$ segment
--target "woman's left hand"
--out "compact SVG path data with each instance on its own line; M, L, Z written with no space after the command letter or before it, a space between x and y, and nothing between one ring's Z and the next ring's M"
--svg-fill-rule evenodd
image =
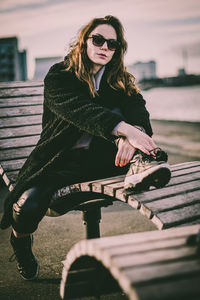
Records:
M136 150L136 148L132 146L129 142L127 138L120 138L118 144L118 151L116 155L115 161L115 165L118 166L122 167L129 163L133 156Z

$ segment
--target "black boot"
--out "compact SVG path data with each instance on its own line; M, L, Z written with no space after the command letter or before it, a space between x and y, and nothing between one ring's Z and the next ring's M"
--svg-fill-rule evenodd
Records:
M14 251L14 253L10 260L10 261L14 261L12 259L14 256L17 262L17 267L20 274L25 280L35 280L38 275L39 269L39 265L35 257L32 252L33 236L29 236L21 238L16 238L13 233L11 233L10 242L12 247Z

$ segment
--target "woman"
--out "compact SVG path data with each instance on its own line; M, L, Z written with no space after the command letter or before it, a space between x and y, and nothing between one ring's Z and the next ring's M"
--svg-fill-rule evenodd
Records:
M124 57L127 47L123 34L123 28L118 19L112 16L107 16L103 18L94 19L81 30L77 41L71 48L64 61L51 67L44 81L44 101L43 128L40 139L36 147L30 155L20 172L15 188L6 200L5 207L5 212L1 222L1 228L4 229L12 225L11 243L18 263L18 269L22 277L27 280L35 279L38 275L39 265L32 252L33 233L37 228L47 209L53 192L59 187L87 180L124 174L130 169L125 181L125 186L132 189L147 188L151 185L160 186L166 184L170 177L169 167L159 157L157 148L151 137L152 131L149 119L149 114L145 107L145 102L134 83L134 77L125 70L124 63ZM143 167L138 172L138 166L142 161Z

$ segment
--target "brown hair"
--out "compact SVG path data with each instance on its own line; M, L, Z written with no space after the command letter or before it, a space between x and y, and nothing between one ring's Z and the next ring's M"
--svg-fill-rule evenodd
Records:
M87 46L86 42L90 34L98 25L105 24L111 25L115 30L117 35L117 39L120 43L120 47L115 52L110 62L106 65L107 73L107 81L110 87L116 90L123 90L126 94L131 95L133 91L138 90L135 84L135 79L133 75L126 71L126 67L124 65L124 55L127 49L127 43L124 37L124 30L122 25L119 20L115 17L110 15L103 18L96 18L90 21L87 25L83 27L79 34L78 38L76 42L70 45L70 50L69 54L65 57L65 62L67 66L66 70L73 70L79 79L88 83L91 95L94 97L98 94L94 86L91 73L92 67L92 63L88 57L87 52Z

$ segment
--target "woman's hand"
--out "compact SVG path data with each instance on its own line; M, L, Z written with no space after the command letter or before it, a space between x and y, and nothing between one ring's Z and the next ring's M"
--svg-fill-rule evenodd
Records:
M133 156L136 150L136 148L131 145L126 138L119 138L118 147L118 151L116 155L115 161L115 165L118 166L122 167L129 163Z
M121 122L119 127L118 128L118 135L125 136L132 147L140 150L146 154L149 155L154 155L153 151L152 150L156 148L158 148L157 147L152 138L150 137L145 133L141 131L135 127L131 125L124 122Z

